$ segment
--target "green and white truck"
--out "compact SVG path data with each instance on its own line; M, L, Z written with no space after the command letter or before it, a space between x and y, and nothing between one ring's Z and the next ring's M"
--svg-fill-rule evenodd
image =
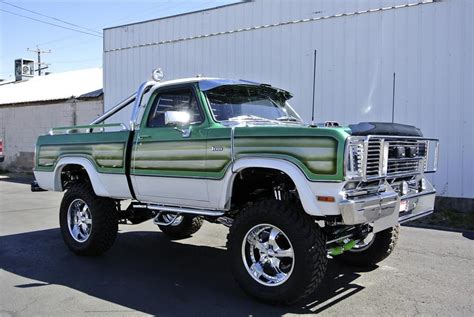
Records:
M154 72L156 80L143 83L135 93L87 126L59 127L37 139L34 171L37 182L33 190L65 191L60 210L60 227L65 244L78 255L99 255L108 250L116 238L119 224L135 224L152 219L162 232L175 239L188 237L198 231L204 220L229 226L227 246L232 271L237 282L247 293L263 301L292 303L313 292L322 280L330 257L354 265L372 265L386 258L392 251L398 239L400 223L431 214L434 208L435 190L424 174L436 171L438 140L423 137L419 129L406 125L387 123L362 123L346 126L331 122L316 125L305 123L289 104L290 92L267 85L248 81L197 77L181 80L159 81L159 72ZM130 122L110 123L116 113L132 108Z

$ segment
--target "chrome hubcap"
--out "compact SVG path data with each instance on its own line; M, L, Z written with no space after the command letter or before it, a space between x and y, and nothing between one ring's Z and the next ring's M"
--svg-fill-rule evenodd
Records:
M249 274L258 282L266 286L277 286L282 284L288 280L293 270L295 261L293 248L290 241L283 231L275 226L268 224L260 224L249 230L244 238L242 245L242 258L245 266Z
M82 199L74 199L69 206L67 216L68 228L71 235L76 241L82 243L86 241L89 237L91 232L92 224L92 219L89 207Z

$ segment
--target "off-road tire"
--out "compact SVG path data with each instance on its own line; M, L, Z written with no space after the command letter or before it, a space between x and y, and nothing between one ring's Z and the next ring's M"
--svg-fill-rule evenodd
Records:
M199 216L183 215L183 220L177 225L169 225L167 226L159 225L159 229L165 234L171 238L175 240L183 239L187 238L191 236L195 233L201 228L203 223L203 219Z
M399 225L374 234L374 240L367 249L359 251L348 251L334 258L350 265L362 267L372 266L387 258L393 251L397 243L399 236Z
M63 239L69 249L78 255L85 256L96 256L102 254L112 247L117 235L118 227L117 211L115 203L112 199L96 196L91 186L86 183L75 183L67 190L61 202L59 219L60 221L60 227ZM67 215L70 203L78 198L82 199L88 206L91 214L92 222L91 232L89 238L83 242L76 241L71 235L68 228Z
M291 304L314 292L323 279L327 266L326 240L318 225L307 215L299 204L291 204L283 201L271 200L263 200L250 205L236 217L227 237L227 247L233 275L239 286L249 295L262 301L277 304ZM276 286L265 286L253 279L248 272L244 264L242 254L242 246L243 240L250 229L259 224L269 224L275 226L284 232L293 246L294 254L293 272L283 284Z

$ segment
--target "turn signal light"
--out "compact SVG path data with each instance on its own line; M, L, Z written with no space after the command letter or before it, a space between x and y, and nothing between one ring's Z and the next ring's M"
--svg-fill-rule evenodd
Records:
M335 197L331 196L317 196L317 200L319 201L326 202L335 202Z

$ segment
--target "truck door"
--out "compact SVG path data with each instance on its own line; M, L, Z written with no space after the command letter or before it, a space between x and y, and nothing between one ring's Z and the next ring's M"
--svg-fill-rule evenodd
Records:
M202 105L198 97L196 89L193 85L181 85L170 88L166 87L159 89L151 95L138 130L135 136L132 152L131 176L137 199L141 201L186 206L207 206L209 201L206 178L206 146L207 128L209 124L204 115ZM187 126L179 127L167 124L165 118L168 111L177 112L188 112L190 120Z

